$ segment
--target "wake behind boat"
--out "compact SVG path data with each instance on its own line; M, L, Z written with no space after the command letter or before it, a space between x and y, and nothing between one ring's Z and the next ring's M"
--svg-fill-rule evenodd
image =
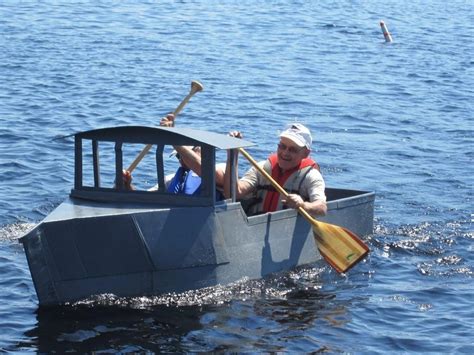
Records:
M236 201L234 188L230 199L218 201L215 180L216 150L235 150L253 145L247 141L205 131L181 128L125 126L87 131L75 134L75 165L74 186L68 198L31 231L20 239L24 247L40 305L49 306L78 301L93 295L107 293L122 297L156 295L171 292L179 292L233 282L244 277L255 279L300 265L317 262L321 257L314 239L311 225L294 210L290 209L254 216L247 215L241 201ZM370 234L373 230L374 192L326 188L328 214L318 220L344 227L360 235ZM202 159L201 188L197 195L178 195L165 191L166 151L177 145L200 146ZM124 188L122 178L124 155L138 144L151 144L156 147L152 180L158 183L158 188L129 191ZM106 184L101 180L105 177L112 177ZM86 152L84 147L90 147L91 151Z

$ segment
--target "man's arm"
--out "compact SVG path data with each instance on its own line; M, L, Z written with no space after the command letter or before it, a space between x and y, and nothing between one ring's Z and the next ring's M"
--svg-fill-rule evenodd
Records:
M186 147L178 146L173 147L181 156L185 164L198 175L201 176L202 172L201 168L202 164L201 160L201 156L192 150ZM170 127L174 127L175 121L175 117L173 114L169 114L162 118L160 122L160 126ZM216 186L224 186L224 170L220 169L216 169Z
M188 168L189 167L192 171L194 171L198 176L202 177L202 163L201 156L194 151L188 147L184 146L174 146L174 148L178 154L180 154L181 158ZM216 167L215 171L215 175L216 185L222 187L224 186L224 180L225 170L220 167Z
M287 199L282 199L282 202L291 208L299 208L300 206L310 214L314 216L323 216L327 214L327 209L325 191L325 182L319 171L313 169L307 174L301 187L305 192L305 196L309 196L309 201L304 201L300 195L296 194L290 194Z
M291 208L297 209L301 207L307 212L312 215L317 215L322 216L326 215L327 211L327 206L325 201L321 200L316 200L311 202L309 201L304 201L300 195L296 194L289 194L287 198L282 200L282 202Z
M189 147L185 146L172 146L181 157L182 160L188 168L194 171L197 175L201 176L202 171L201 166L201 156L194 151Z

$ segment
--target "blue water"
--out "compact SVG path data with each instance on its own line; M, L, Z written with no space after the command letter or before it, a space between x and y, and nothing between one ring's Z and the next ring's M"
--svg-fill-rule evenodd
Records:
M0 7L0 352L104 352L121 351L192 352L196 351L373 353L406 352L473 353L474 290L473 203L473 64L474 14L472 1L270 1L264 2L242 1L19 1L4 0ZM46 311L38 309L37 300L22 247L16 240L66 198L73 181L73 141L61 137L78 131L122 124L156 125L162 115L173 110L188 92L191 80L201 80L206 90L195 95L179 118L178 125L222 132L237 129L258 145L248 151L257 159L264 159L275 147L277 131L296 119L308 125L315 135L314 151L328 186L376 190L376 233L365 238L373 253L347 275L340 276L325 265L314 265L263 280L242 280L235 284L178 295L123 300L107 295L72 306ZM385 43L378 23L384 19L395 41Z

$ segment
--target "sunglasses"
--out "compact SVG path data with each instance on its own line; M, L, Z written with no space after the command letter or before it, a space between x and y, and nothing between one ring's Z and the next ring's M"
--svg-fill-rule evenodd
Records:
M303 148L299 148L292 146L288 146L283 143L279 143L278 145L278 149L282 151L287 151L292 154L296 154L300 152Z

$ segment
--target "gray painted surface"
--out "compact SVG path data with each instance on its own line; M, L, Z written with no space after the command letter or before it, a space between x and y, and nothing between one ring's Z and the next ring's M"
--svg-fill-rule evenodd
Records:
M69 197L29 233L20 239L24 247L40 305L54 305L72 302L97 294L110 293L120 296L139 296L182 291L232 282L245 277L253 279L263 277L271 273L318 261L321 257L317 249L310 224L293 210L288 210L248 217L235 197L224 201L215 201L215 149L238 149L252 144L242 140L213 133L186 129L153 128L132 126L100 129L75 134L75 185ZM99 144L102 140L115 142L116 181L122 181L122 142L134 142L156 145L157 181L163 181L163 145L200 145L202 150L201 194L197 196L177 195L164 192L127 191L120 187L100 187ZM329 214L320 220L346 227L359 235L372 234L374 193L337 189L327 189ZM83 186L83 140L92 140L93 155L94 187Z
M231 282L246 277L253 279L263 277L271 273L318 261L320 257L315 244L310 224L291 209L247 218L240 204L227 200L213 207L170 207L130 204L103 204L69 198L33 230L21 239L24 246L38 296L41 306L75 301L95 294L112 293L121 296L138 296L182 291ZM356 192L345 190L337 190L342 196L344 192L350 196L329 202L329 214L320 220L346 227L359 235L371 234L373 226L373 193L363 193L353 196Z

